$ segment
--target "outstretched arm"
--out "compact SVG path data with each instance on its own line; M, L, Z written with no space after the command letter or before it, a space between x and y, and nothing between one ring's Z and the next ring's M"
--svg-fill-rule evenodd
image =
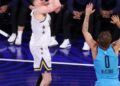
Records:
M119 16L115 15L114 15L111 17L112 21L110 22L118 26L119 30L120 28L120 20ZM118 55L118 53L120 49L120 39L114 42L113 43L113 47L117 55Z
M49 0L49 4L36 9L39 13L49 13L55 11L60 8L61 8L61 5L59 0Z
M90 16L95 10L93 10L93 4L91 3L89 3L86 7L85 19L84 20L82 30L84 37L86 41L92 50L95 46L96 44L96 43L93 38L92 36L88 31L89 22Z

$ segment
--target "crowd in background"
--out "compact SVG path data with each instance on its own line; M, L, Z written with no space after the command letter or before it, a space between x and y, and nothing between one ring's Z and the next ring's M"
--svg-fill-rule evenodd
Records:
M96 11L91 15L90 19L89 30L90 32L93 36L96 41L98 34L102 31L108 30L109 31L112 33L113 41L117 40L120 36L120 32L117 26L111 23L111 16L114 15L119 15L120 13L120 0L60 0L60 1L62 5L61 10L58 12L56 12L50 13L51 17L51 41L49 46L54 46L59 44L57 41L56 36L58 36L62 31L63 39L64 37L62 44L60 44L60 48L66 48L72 45L70 39L72 38L76 39L80 37L75 34L81 34L82 32L81 30L84 18L85 12L85 8L88 3L92 2ZM33 0L0 0L0 13L2 13L6 12L9 7L10 12L11 28L10 30L12 30L11 36L8 38L8 42L15 42L16 45L21 45L22 41L22 37L23 31L25 27L26 21L27 21L28 11L32 9L32 5L31 1ZM90 49L86 42L84 42L83 50L88 50Z

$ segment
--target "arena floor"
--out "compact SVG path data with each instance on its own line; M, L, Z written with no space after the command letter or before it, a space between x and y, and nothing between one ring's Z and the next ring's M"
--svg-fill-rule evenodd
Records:
M59 49L59 47L58 46L54 47L51 47L50 50L52 57L53 69L52 74L53 80L51 86L94 86L94 85L96 78L93 66L93 63L90 51L82 51L83 41L84 40L80 39L76 41L72 41L72 47L67 49ZM23 42L22 46L15 46L14 44L10 44L7 42L7 38L6 38L1 35L0 36L0 86L36 86L37 82L38 84L40 80L40 73L38 72L34 72L33 69L32 64L33 66L33 59L28 46L29 38L30 34L29 33L25 33L23 36ZM120 58L120 55L119 56ZM119 61L120 63L120 60Z

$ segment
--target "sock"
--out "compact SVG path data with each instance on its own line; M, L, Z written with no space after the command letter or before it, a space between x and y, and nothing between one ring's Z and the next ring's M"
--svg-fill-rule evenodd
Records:
M11 34L16 36L16 33L13 33Z
M53 39L55 39L55 36L52 36Z
M69 41L69 39L64 39L64 41Z
M18 31L18 35L17 36L18 38L22 38L22 35L23 31Z

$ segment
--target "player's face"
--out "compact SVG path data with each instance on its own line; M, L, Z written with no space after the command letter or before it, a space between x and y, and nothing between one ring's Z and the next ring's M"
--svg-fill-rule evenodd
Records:
M44 5L45 1L46 0L34 0L34 4L33 2L34 6L40 6Z

